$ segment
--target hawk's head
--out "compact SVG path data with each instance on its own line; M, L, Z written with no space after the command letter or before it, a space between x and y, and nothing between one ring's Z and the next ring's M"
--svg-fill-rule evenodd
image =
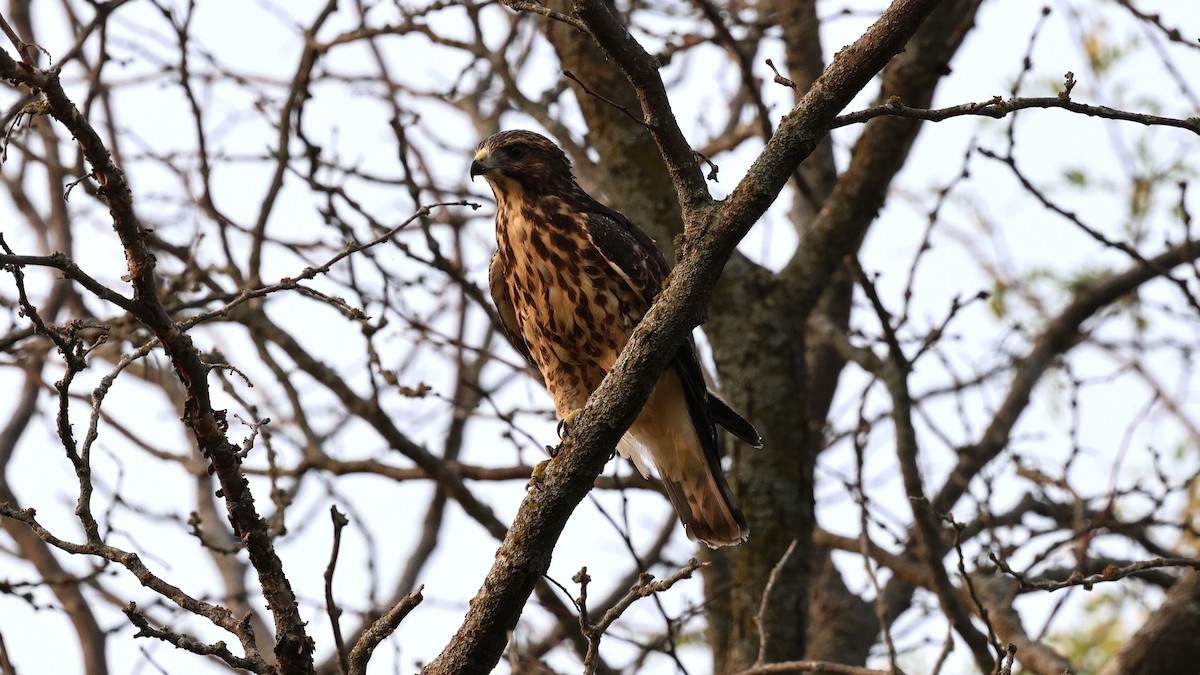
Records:
M479 146L470 167L471 178L481 174L492 187L498 199L518 191L529 193L541 193L560 190L573 184L570 162L562 150L547 138L537 133L525 130L511 130L498 133L484 140Z

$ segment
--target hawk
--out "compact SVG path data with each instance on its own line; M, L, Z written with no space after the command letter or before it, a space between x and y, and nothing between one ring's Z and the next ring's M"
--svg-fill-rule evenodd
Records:
M575 182L567 155L549 139L531 131L513 130L492 135L480 144L469 169L472 178L481 174L493 190L497 203L496 224L497 251L490 264L489 286L504 328L517 350L541 372L560 419L570 420L612 367L634 328L650 307L670 269L651 237L620 213L596 201ZM616 448L645 476L653 465L689 537L713 548L743 542L748 536L748 526L722 473L715 423L758 448L762 444L756 429L706 387L694 344L689 338L656 383L646 404Z

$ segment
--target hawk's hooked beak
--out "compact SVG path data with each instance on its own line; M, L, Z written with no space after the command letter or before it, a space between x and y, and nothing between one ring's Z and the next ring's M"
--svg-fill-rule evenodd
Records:
M485 163L489 157L484 149L480 149L474 157L470 167L470 175L472 182L475 176L484 174L490 167Z

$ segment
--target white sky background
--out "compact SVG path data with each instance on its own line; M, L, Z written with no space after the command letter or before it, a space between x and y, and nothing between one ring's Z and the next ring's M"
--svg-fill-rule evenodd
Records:
M1126 269L1125 256L1102 252L1072 225L1038 206L997 163L975 158L970 187L951 195L915 283L912 322L921 330L940 322L956 293L965 298L992 286L969 249L974 248L1016 280L1038 269L1069 276L1092 266ZM289 514L290 535L277 544L323 658L332 649L320 586L330 546L328 507L336 502L353 520L345 532L335 589L350 612L364 607L363 588L389 586L415 540L431 487L363 477L307 484ZM1147 161L1163 163L1199 150L1196 138L1182 131L1096 121L1060 111L1030 110L1019 115L1017 156L1023 170L1052 196L1116 239L1123 235L1129 205L1119 186L1138 143L1148 145ZM1002 151L1007 121L961 118L929 126L862 251L863 266L882 275L878 283L885 304L899 308L911 258L924 232L932 193L957 176L967 142ZM378 651L371 672L409 672L441 651L492 561L495 541L452 505L445 528L447 541L422 575L426 599ZM143 147L158 153L192 149L194 134L180 91L151 76L158 60L174 61L168 28L153 8L137 3L118 12L112 41L136 60L105 72L113 81L134 83L119 96L127 152ZM1080 407L1087 420L1077 441L1086 450L1069 477L1091 497L1108 492L1113 455L1124 442L1129 446L1118 484L1131 484L1150 475L1147 445L1169 456L1188 440L1179 426L1157 414L1123 438L1150 392L1127 373L1084 392ZM1170 105L1161 115L1197 115L1163 72L1151 49L1143 49L1100 82L1092 80L1064 3L1051 3L1054 12L1037 43L1023 95L1051 95L1070 69L1079 81L1074 100L1142 111L1147 97ZM197 8L194 34L221 64L246 76L284 82L292 76L302 44L295 24L308 25L319 3L255 4L211 1ZM948 105L1008 94L1042 4L1021 0L989 1L934 103ZM318 86L306 111L306 128L328 151L384 174L399 175L386 108ZM118 490L126 503L185 520L193 507L190 482L178 468L154 462L102 431L96 463L99 514ZM79 537L73 514L75 480L46 415L20 446L8 474L22 499L59 536ZM177 520L151 524L119 508L112 517L113 543L139 552L155 572L198 598L221 591L211 566ZM19 673L77 672L78 653L60 637L71 632L64 617L0 594L0 629ZM626 553L611 526L586 501L564 533L549 574L575 592L569 578L585 564L595 581L591 596L600 598L625 570ZM213 148L232 157L261 156L275 139L241 89L198 87ZM297 298L275 298L272 314L344 372L362 364L355 329L325 307ZM1042 385L1014 437L1013 449L1049 471L1059 468L1072 446L1064 388ZM1013 298L1010 316L999 322L985 303L976 303L957 318L945 354L964 372L982 369L1017 338L1008 325L1032 315ZM696 146L721 124L707 119L733 88L733 70L713 74L700 53L672 97L680 123ZM184 453L191 447L170 406L158 392L124 376L110 395L110 412L153 431L155 445ZM144 649L168 672L207 672L201 658L149 640L132 641L128 622L115 610L101 613L103 625L116 632L109 642L111 673L154 672L137 650ZM413 139L429 151L444 145L434 166L438 180L454 185L465 175L476 138L466 119L425 101L422 128L439 136ZM821 525L839 534L857 535L858 511L841 482L853 474L853 455L845 443L823 455L818 471L818 512ZM172 204L180 182L151 162L128 165L140 214L165 232L183 232L196 218ZM437 88L456 77L463 64L417 36L383 41L398 77ZM120 289L125 262L102 211L79 193L71 208L94 214L78 239L79 260L91 275ZM871 439L867 468L871 500L906 523L910 515L894 468L889 428L883 424ZM319 201L297 186L294 175L269 227L293 241L334 240L314 210ZM266 178L258 166L219 170L213 187L221 209L245 222L256 214ZM394 398L396 424L419 441L435 442L449 418L440 400ZM741 246L745 254L776 268L786 261L796 241L776 208ZM217 347L261 386L253 395L270 402L269 374L253 358L239 359L249 345L235 329L209 327L196 337L203 348ZM463 461L507 466L517 459L507 443L499 453L494 420L473 424ZM1166 358L1149 364L1195 422L1199 412L1194 371ZM926 410L958 442L977 436L1007 381L976 402L970 429L957 429L952 401ZM631 523L635 541L647 542L670 509L659 497L632 494ZM485 206L477 215L471 277L483 287L490 248L490 193L480 182L474 188ZM374 433L353 428L334 437L330 451L346 456L390 456ZM1200 9L1191 2L1137 2L1170 24L1200 35ZM358 186L356 196L400 222L415 210L406 193ZM507 522L524 495L521 482L471 486ZM926 486L939 486L955 456L922 427ZM833 410L834 425L853 425L864 380L851 368ZM833 18L824 26L827 57L859 35L870 17ZM444 360L430 353L403 381L425 381L448 397L451 385ZM537 93L558 79L557 62L538 52L528 66L523 91ZM646 600L614 632L620 636L661 629L661 619ZM515 405L548 410L548 397L533 383L517 380L503 390ZM1093 349L1070 358L1077 375L1104 376L1119 366ZM1160 251L1174 194L1160 193L1145 251ZM363 47L335 49L327 66L337 72L369 72ZM721 170L716 196L733 188L752 156L715 156ZM56 17L40 20L41 45L53 56L73 42ZM0 536L0 581L30 580L31 569L8 554L12 544ZM33 253L29 236L11 225L12 204L0 200L0 229L16 251ZM276 248L265 267L267 278L294 275L308 263ZM523 415L517 423L542 445L554 441L554 422L546 415ZM109 587L144 606L151 600L123 570L114 571ZM698 579L660 597L672 613L701 596ZM7 418L19 372L0 368L0 420ZM1104 189L1072 190L1061 177L1068 168L1085 168ZM1143 28L1124 21L1103 34L1115 44L1147 38ZM235 641L195 620L173 626L207 640ZM911 382L916 392L943 384L937 368L919 369ZM859 559L839 559L854 592L866 587ZM1153 316L1150 332L1196 341L1175 323ZM1200 73L1200 51L1172 50L1183 73ZM1142 296L1179 305L1179 292L1157 281ZM1192 447L1172 464L1178 477L1194 473L1199 461ZM936 623L903 638L904 647L942 638ZM694 674L709 668L704 648L682 649ZM823 16L849 7L870 12L881 2L826 2ZM669 553L682 564L693 550L680 531ZM75 391L87 392L107 369L97 367L81 376ZM297 382L314 406L329 395L301 377ZM785 112L789 91L769 88L777 117ZM614 635L601 650L616 665L624 648ZM834 134L843 161L857 127ZM433 311L429 299L406 296L415 315ZM350 26L336 14L320 37L327 38ZM86 87L67 72L68 93L81 100ZM619 496L595 495L615 515L621 514ZM29 272L30 290L44 289L50 276ZM527 441L520 460L536 462L540 446ZM269 509L264 482L255 484L260 511ZM1063 297L1046 284L1041 294L1056 307ZM535 609L522 620L543 627L547 618ZM1012 474L1011 461L1001 459L992 472ZM770 79L762 59L779 53L758 55L756 73ZM76 433L86 426L86 409L76 410ZM51 594L38 589L38 604L53 604ZM230 438L239 441L246 428L233 424ZM1127 338L1128 328L1116 325L1105 330ZM999 493L995 507L1020 495ZM397 327L392 334L398 346L407 336ZM529 125L514 115L503 126ZM87 561L65 560L78 573ZM1200 214L1193 189L1188 209ZM366 567L368 546L378 567ZM848 108L862 108L870 91ZM551 663L570 672L570 660Z

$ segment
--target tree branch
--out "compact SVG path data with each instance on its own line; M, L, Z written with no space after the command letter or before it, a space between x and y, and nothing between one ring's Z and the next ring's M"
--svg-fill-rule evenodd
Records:
M890 99L884 104L836 117L831 129L864 122L883 116L937 122L961 116L982 116L1001 119L1020 110L1031 109L1060 109L1093 117L1123 121L1129 121L1148 126L1163 126L1182 129L1200 135L1200 116L1182 119L1120 110L1104 106L1094 106L1072 101L1065 91L1054 97L1013 97L1005 100L999 96L980 102L972 102L936 109L929 109L905 105L900 98Z
M905 43L936 4L936 0L897 0L855 44L843 50L800 103L782 122L778 132L724 205L690 236L665 288L637 328L609 374L595 390L540 481L542 487L526 496L485 580L454 639L424 671L428 673L487 673L498 660L525 602L539 578L548 568L553 548L569 516L601 472L614 446L639 412L657 378L692 328L700 323L717 277L737 244L775 198L793 170L825 134L835 115ZM677 186L686 224L700 215L709 199L698 166L673 120L663 86L650 58L601 3L581 2L575 6L603 48L621 65L635 88Z
M912 398L907 384L912 365L904 355L893 328L891 315L886 311L873 285L855 260L848 258L852 273L863 289L875 310L883 330L885 342L888 348L888 361L881 374L891 397L896 440L896 453L900 466L905 490L913 515L918 554L930 576L932 587L948 620L970 649L981 672L992 672L996 659L992 658L987 640L972 624L969 611L948 577L944 564L945 553L937 513L931 509L925 494L917 456L919 448L912 419Z

